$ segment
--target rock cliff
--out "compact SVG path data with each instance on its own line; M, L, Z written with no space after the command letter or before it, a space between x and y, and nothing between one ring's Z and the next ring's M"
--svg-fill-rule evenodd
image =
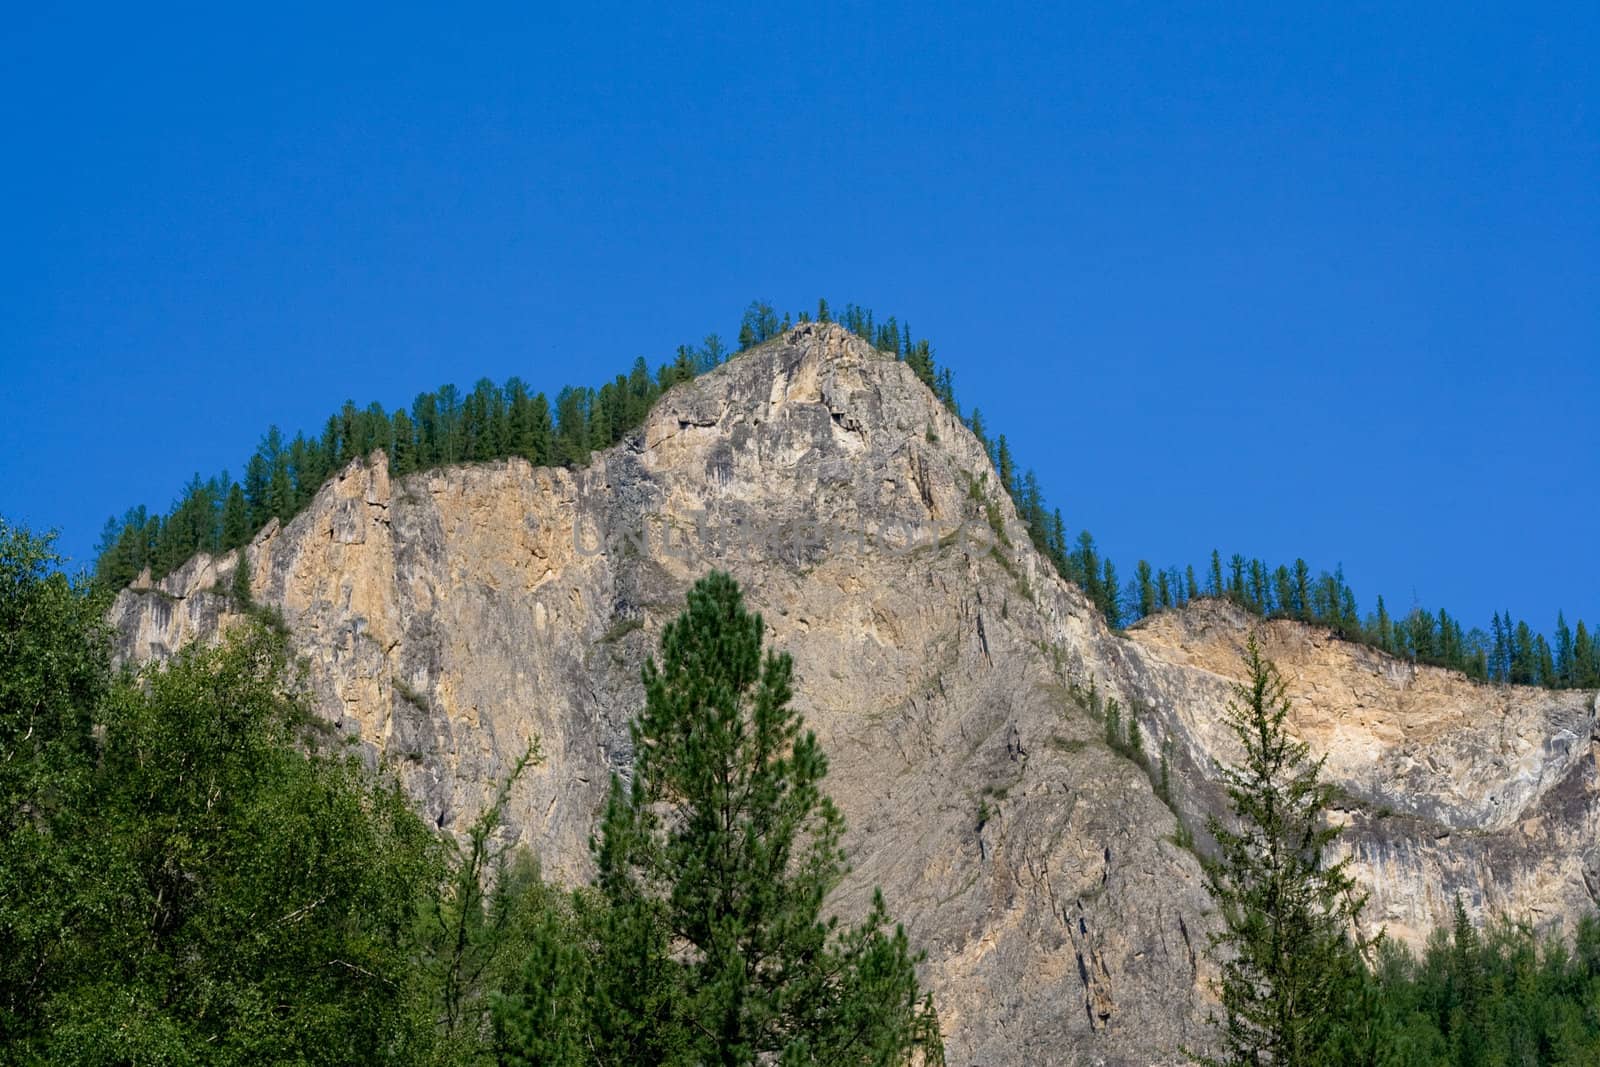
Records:
M806 324L663 396L640 431L579 470L533 468L518 459L390 479L382 456L346 467L291 523L266 527L246 550L254 599L282 611L317 711L400 775L427 817L444 830L468 824L531 737L539 736L548 759L515 790L508 831L540 853L548 874L576 881L590 872L586 843L610 776L631 764L626 724L643 701L638 669L693 580L714 567L731 571L796 667L797 702L831 756L830 788L847 816L853 873L837 905L854 912L876 884L922 948L953 1064L1178 1063L1178 1046L1205 1043L1206 938L1215 921L1194 855L1172 842L1177 823L1144 769L1108 748L1086 697L1090 690L1138 711L1152 762L1166 752L1177 805L1195 827L1217 806L1214 767L1232 756L1221 720L1245 636L1254 626L1289 680L1296 724L1339 787L1357 869L1373 890L1370 921L1412 940L1442 918L1459 889L1473 908L1568 921L1600 895L1595 695L1479 686L1451 673L1402 663L1293 622L1259 623L1219 602L1157 616L1118 636L1033 549L980 444L904 366L834 326ZM123 659L141 663L216 634L237 618L228 590L237 558L198 557L159 583L135 583L112 609Z

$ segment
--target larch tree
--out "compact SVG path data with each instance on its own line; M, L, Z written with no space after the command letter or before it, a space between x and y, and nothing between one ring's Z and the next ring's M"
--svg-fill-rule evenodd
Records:
M1341 1037L1341 1012L1362 972L1361 954L1367 948L1358 923L1366 899L1348 872L1348 859L1328 859L1340 830L1326 819L1331 789L1319 779L1324 760L1310 758L1308 746L1290 736L1287 725L1290 708L1282 678L1251 635L1245 651L1246 678L1228 707L1227 724L1242 751L1242 761L1221 771L1233 818L1209 820L1218 853L1205 864L1206 884L1220 908L1224 928L1210 939L1221 973L1218 991L1223 1015L1219 1022L1220 1058L1196 1057L1203 1064L1306 1065L1334 1062L1330 1050Z

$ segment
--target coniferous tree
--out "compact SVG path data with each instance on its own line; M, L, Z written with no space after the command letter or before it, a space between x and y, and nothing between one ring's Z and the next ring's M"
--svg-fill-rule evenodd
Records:
M544 393L540 392L534 395L531 402L529 427L523 454L535 465L549 465L554 463L554 427L549 403Z
M1242 762L1221 771L1233 816L1228 822L1212 817L1209 828L1217 843L1217 856L1205 863L1206 883L1221 911L1225 929L1211 938L1221 972L1220 1061L1201 1057L1207 1063L1306 1065L1327 1062L1325 1051L1337 1035L1348 990L1361 974L1359 918L1366 897L1356 889L1345 860L1327 862L1340 830L1325 819L1331 792L1319 779L1323 761L1310 759L1308 746L1291 738L1286 727L1290 708L1283 681L1252 635L1246 646L1247 682L1236 687L1226 722L1243 752Z
M1519 620L1516 624L1511 636L1511 656L1510 679L1513 685L1535 685L1537 674L1537 654L1531 629L1525 621Z
M980 409L974 406L968 421L968 428L987 454L989 443Z
M325 422L321 437L299 434L286 446L274 427L247 465L242 486L248 532L239 533L237 500L230 511L231 484L226 478L188 487L168 513L129 520L102 535L95 569L97 580L122 585L147 565L157 579L198 551L234 546L274 516L287 521L307 505L329 473L377 448L387 450L393 475L467 460L480 461L520 455L534 463L581 464L593 449L616 443L642 422L660 391L716 366L726 355L714 333L697 349L681 345L676 359L653 378L644 360L598 389L571 387L562 391L562 411L552 420L548 402L513 377L501 388L484 378L465 398L450 384L417 396L409 415L372 403L362 410L349 400ZM1496 613L1490 635L1475 643L1449 613L1416 610L1395 623L1380 604L1377 617L1360 618L1354 593L1339 570L1312 579L1309 565L1297 558L1292 568L1235 555L1225 580L1220 554L1214 551L1206 594L1224 595L1263 617L1285 616L1325 624L1338 636L1483 678L1549 686L1600 685L1593 638L1581 644L1560 617L1550 639ZM997 469L1034 544L1061 575L1080 584L1099 609L1134 613L1186 604L1203 593L1193 569L1150 570L1149 584L1137 577L1126 590L1107 588L1103 554L1096 553L1091 566L1068 546L1060 516L1048 508L1032 471L1019 476L1008 440L991 440L977 409L966 421ZM948 409L960 416L949 367L938 367L929 342L914 339L907 322L892 317L877 326L871 310L849 304L840 320L849 328L906 361ZM747 344L759 343L783 327L771 306L756 300L746 312ZM833 317L825 302L818 306L819 321Z
M453 383L445 383L436 392L436 422L438 447L437 456L438 462L448 465L460 462L465 458L465 442L462 405L459 391Z
M1569 688L1575 684L1574 653L1573 635L1565 620L1563 612L1558 611L1555 632L1554 665L1554 684Z
M1137 604L1137 614L1141 618L1153 615L1156 609L1156 593L1152 569L1148 561L1141 559L1136 566Z
M387 455L392 453L393 442L391 417L380 403L373 401L363 413L366 426L366 436L369 452L374 449L382 449ZM321 476L317 478L320 483Z
M1122 624L1121 590L1113 562L1108 557L1103 564L1103 570L1101 612L1106 616L1107 625L1114 629L1120 628Z
M1553 657L1551 649L1543 634L1535 634L1533 640L1533 659L1535 666L1534 674L1531 684L1540 685L1549 687L1555 684L1555 674Z
M914 960L901 930L889 931L881 894L863 924L845 931L821 909L843 875L842 818L821 788L828 761L791 704L789 656L762 652L762 620L744 609L738 586L725 574L714 573L691 589L687 611L663 630L660 664L650 659L643 670L647 704L632 728L637 763L631 788L615 780L595 847L602 912L592 922L599 935L588 980L573 983L573 1013L590 1021L595 1063L749 1064L754 1062L895 1064L942 1061L936 1023L914 977ZM545 1041L527 1021L529 1007L554 1015L532 975L527 989L504 1003L502 1033ZM513 1062L529 1062L524 1049L510 1048Z
M726 360L728 355L726 347L718 333L711 333L704 338L697 359L697 372L703 373L720 365ZM644 411L638 413L638 419L643 419Z
M416 469L416 447L413 428L410 417L404 408L397 408L392 417L391 435L393 443L390 459L390 473L397 478L410 473Z
M776 313L768 302L756 300L748 306L742 319L738 337L741 351L760 344L778 335L780 326ZM853 331L870 339L873 335L870 329Z
M996 465L1000 480L1001 487L1009 494L1014 494L1016 489L1014 461L1005 434L1000 434L997 440L996 449Z
M639 357L635 361L627 378L626 399L626 417L629 426L636 426L644 420L658 393L656 384L643 357Z
M591 446L588 437L588 413L589 401L585 390L566 387L558 394L555 407L556 411L555 447L553 459L555 463L576 467L587 461Z
M1577 624L1574 638L1573 653L1575 684L1582 688L1594 688L1600 684L1600 666L1596 662L1596 651L1585 622L1581 618Z
M242 489L238 483L231 481L222 511L222 548L229 549L245 544L250 538L252 531L250 521L249 507Z
M1293 578L1294 600L1291 612L1295 618L1305 621L1310 618L1311 604L1310 575L1309 567L1304 559L1298 557L1293 564Z
M1386 652L1393 652L1392 624L1381 594L1376 600L1376 613L1373 626L1374 634L1374 642L1379 649Z
M418 395L412 403L411 418L417 443L416 456L416 469L423 470L436 466L441 460L438 443L437 404L434 394L428 391Z
M1079 532L1078 545L1072 556L1072 573L1069 577L1078 583L1092 602L1099 606L1103 600L1101 564L1091 533L1086 529Z

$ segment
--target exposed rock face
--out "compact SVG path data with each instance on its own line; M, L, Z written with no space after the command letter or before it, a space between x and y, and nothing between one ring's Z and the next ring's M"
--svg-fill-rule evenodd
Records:
M1109 750L1081 695L1090 686L1139 710L1152 759L1164 750L1191 825L1218 802L1211 775L1231 751L1220 721L1251 619L1220 603L1157 617L1118 637L1033 550L980 445L902 365L836 327L808 324L663 397L640 432L578 471L535 469L518 460L389 479L382 458L348 467L291 523L266 528L248 549L254 598L283 612L319 712L396 770L436 826L458 830L474 817L532 736L549 757L514 793L509 831L538 851L550 875L580 880L591 870L586 845L610 775L631 765L626 725L643 701L638 668L693 581L714 567L731 571L796 667L797 702L832 758L829 786L848 818L854 871L837 906L856 912L876 884L922 948L953 1063L1177 1063L1179 1045L1205 1045L1206 938L1216 922L1193 855L1170 842L1176 823L1141 767ZM1590 906L1600 888L1594 695L1478 686L1442 671L1410 666L1293 623L1260 627L1291 685L1296 721L1350 801L1348 843L1374 892L1371 919L1412 938L1443 917L1457 888L1475 905L1560 920ZM157 586L124 591L113 610L125 660L154 660L230 625L233 556L195 559Z

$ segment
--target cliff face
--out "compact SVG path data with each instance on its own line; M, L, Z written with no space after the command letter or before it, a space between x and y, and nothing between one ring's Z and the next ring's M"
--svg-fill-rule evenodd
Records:
M443 829L466 826L534 735L548 756L514 791L508 832L537 850L551 876L581 880L590 870L586 843L610 775L631 765L626 725L643 701L638 668L694 580L712 568L730 570L796 667L797 702L831 756L830 788L849 820L853 873L837 905L855 912L877 884L927 957L952 1063L1174 1062L1178 1045L1205 1043L1206 936L1215 921L1195 857L1169 840L1177 825L1141 768L1109 750L1081 695L1091 687L1138 709L1152 759L1166 751L1180 804L1194 826L1216 805L1215 762L1232 757L1221 719L1250 619L1220 603L1156 617L1118 637L1032 549L979 444L903 366L837 328L808 324L666 395L637 435L577 471L535 469L518 460L389 479L382 458L349 466L290 524L265 528L248 549L254 599L282 610L318 711L400 774L425 814ZM1475 908L1563 919L1591 906L1600 885L1594 695L1478 686L1442 671L1409 666L1293 623L1259 627L1290 683L1298 728L1347 798L1348 844L1374 893L1370 919L1410 938L1441 920L1458 888ZM231 625L232 557L196 559L155 586L125 590L112 611L126 661L155 660Z

